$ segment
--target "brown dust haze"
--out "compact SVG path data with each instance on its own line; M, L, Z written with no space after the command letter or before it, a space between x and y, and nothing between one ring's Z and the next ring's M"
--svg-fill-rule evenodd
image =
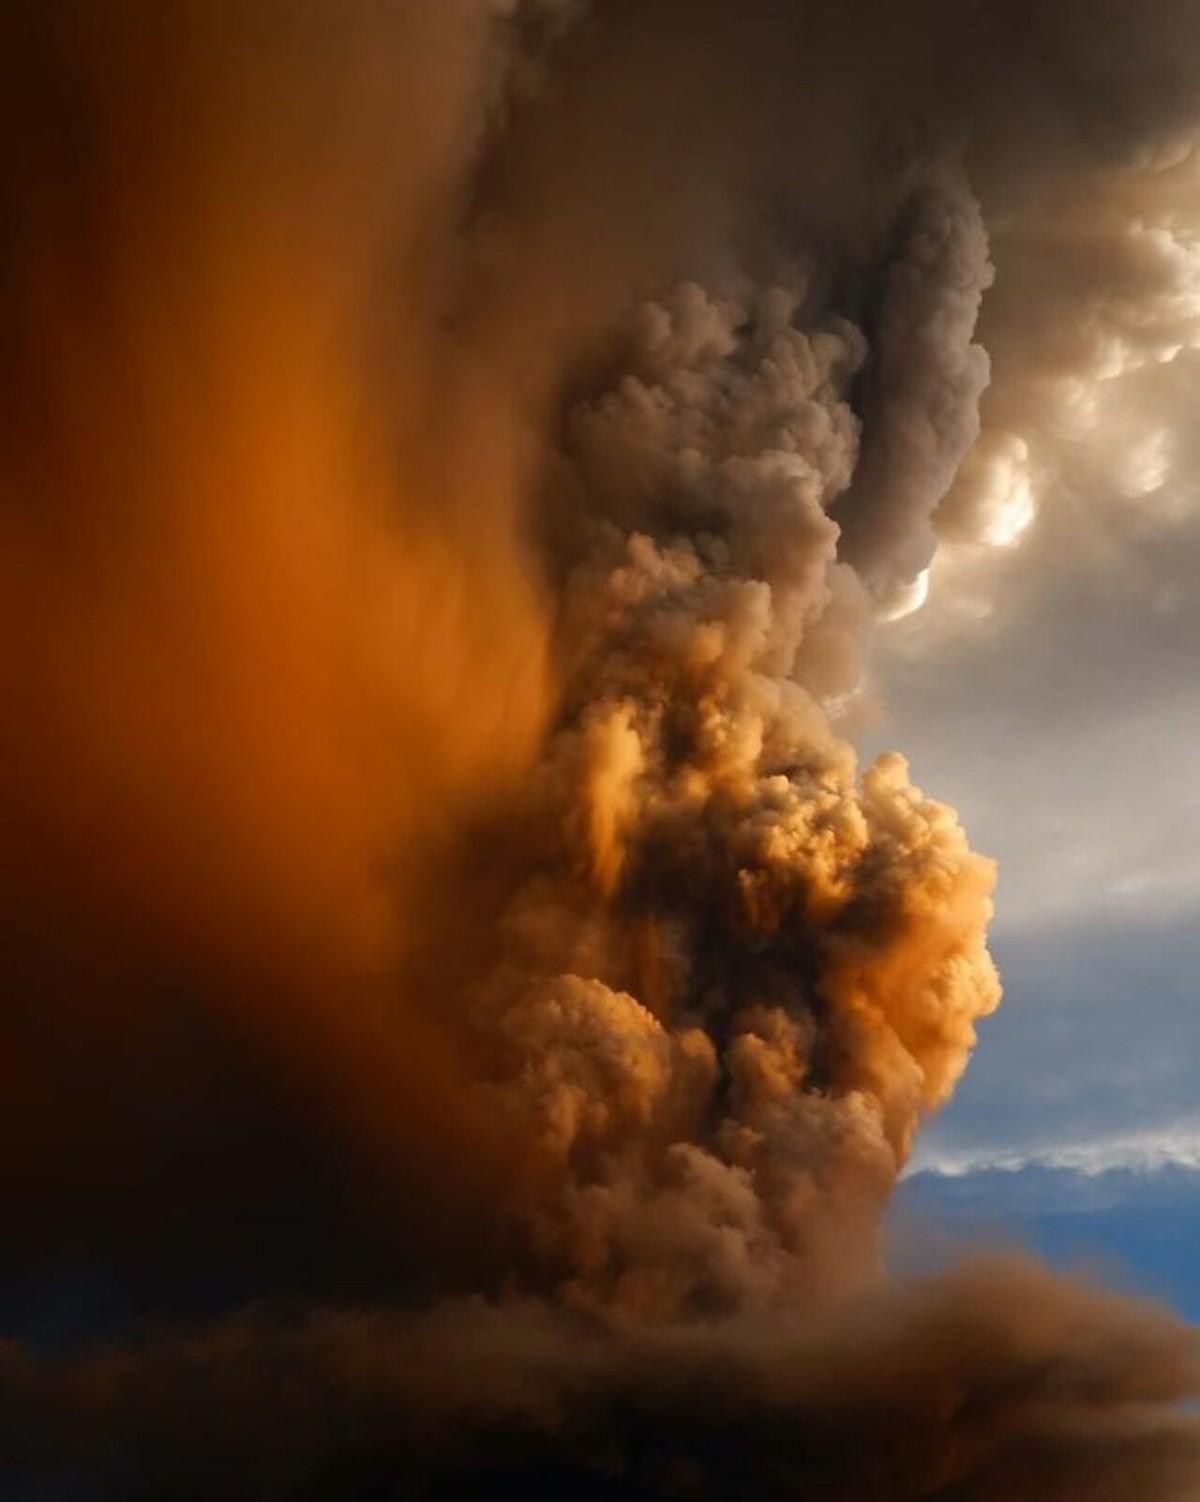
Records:
M1013 546L1051 490L1089 391L1200 342L1178 217L1190 188L1200 7L1163 0L950 5L939 0L249 0L12 0L2 15L1 600L8 708L2 791L7 1000L0 1018L4 1284L29 1317L0 1352L0 1459L18 1494L69 1498L650 1497L973 1502L1194 1499L1200 1482L1196 1342L1170 1315L999 1257L905 1284L882 1275L879 1220L923 1118L949 1098L1001 988L985 944L996 872L895 753L862 768L853 749L874 631L922 603L938 549ZM100 1287L66 1336L35 1317L57 1276Z

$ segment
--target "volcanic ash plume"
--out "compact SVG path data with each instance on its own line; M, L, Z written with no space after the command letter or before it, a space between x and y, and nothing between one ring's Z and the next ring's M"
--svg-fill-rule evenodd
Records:
M612 390L576 407L567 423L578 505L563 589L564 708L535 781L535 869L502 918L506 953L477 1010L495 1032L510 1079L496 1088L495 1107L533 1150L531 1221L537 1249L561 1270L563 1296L586 1305L661 1317L781 1304L862 1273L872 1254L873 1227L921 1115L948 1097L974 1040L974 1020L997 1004L1000 986L984 944L992 865L970 851L953 813L912 787L902 757L885 757L858 782L852 750L832 733L822 703L851 686L868 606L859 576L838 559L839 530L828 513L857 470L860 425L846 398L867 354L862 333L836 317L801 328L800 297L775 288L749 302L715 299L692 284L639 311L623 374Z
M1196 1343L1170 1316L1015 1264L984 1260L910 1287L883 1276L879 1218L924 1116L948 1100L1000 987L985 942L995 872L894 753L860 769L851 742L874 632L922 605L939 549L1013 544L1033 522L1076 395L1196 343L1195 261L1183 222L1165 224L1159 150L1190 122L1200 27L1164 0L1132 38L1120 5L772 0L386 0L382 4L86 5L56 0L3 13L12 213L0 269L18 312L1 340L5 648L15 668L18 752L3 784L5 893L16 936L0 1155L17 1228L0 1269L112 1279L111 1348L53 1352L39 1322L0 1352L1 1448L14 1478L91 1498L460 1496L802 1498L807 1502L1188 1502L1198 1491L1200 1436L1175 1404L1200 1386ZM1081 208L1046 250L1046 204ZM1125 466L1148 484L1164 456L1143 444Z

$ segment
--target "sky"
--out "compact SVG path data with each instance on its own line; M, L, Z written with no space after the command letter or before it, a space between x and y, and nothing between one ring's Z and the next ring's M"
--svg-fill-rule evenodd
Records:
M0 641L7 716L0 768L0 888L6 979L0 1032L0 1496L74 1502L617 1497L820 1502L1192 1502L1200 1488L1200 1284L1187 1251L1200 1224L1195 915L1200 899L1196 564L1200 563L1200 7L1188 0L422 0L10 0L0 24Z
M895 741L908 749L916 775L959 807L980 848L997 857L1000 871L992 944L1005 981L1005 1002L982 1026L979 1050L952 1105L924 1131L905 1194L974 1235L1002 1226L1059 1261L1094 1264L1196 1316L1200 1286L1191 1249L1200 1194L1200 1102L1194 1068L1200 1028L1196 984L1200 954L1200 777L1194 752L1200 712L1193 671L1200 629L1193 584L1200 532L1188 430L1180 429L1176 461L1149 494L1116 498L1094 550L1066 552L1055 547L1053 511L1073 499L1050 490L1016 560L978 569L968 618L932 598L928 611L891 627L877 661L883 707L867 744ZM1185 407L1199 388L1200 367L1184 356L1164 392Z

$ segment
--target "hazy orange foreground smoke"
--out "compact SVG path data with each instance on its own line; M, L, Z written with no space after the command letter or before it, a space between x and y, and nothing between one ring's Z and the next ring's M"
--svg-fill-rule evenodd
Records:
M118 1304L68 1353L5 1347L0 1373L14 1421L1 1440L13 1473L81 1497L658 1496L963 1499L1192 1496L1198 1434L1172 1407L1197 1381L1193 1341L1168 1317L1016 1265L983 1263L910 1288L881 1278L878 1219L924 1115L948 1099L1000 987L985 942L995 872L895 754L861 770L847 736L874 623L918 604L940 536L995 541L997 476L1018 440L977 442L991 369L975 328L994 276L986 210L1106 160L1077 120L1095 34L1123 34L1113 7L904 5L712 0L392 0L376 5L69 3L9 6L0 31L6 135L3 614L15 748L4 777L5 900L14 935L0 1160L18 1225L3 1267L23 1287L63 1270L115 1283ZM1125 150L1179 126L1196 28L1164 2L1164 36L1104 73ZM1051 55L1066 82L1048 95L1031 60Z
M392 1104L414 1085L409 1048L434 1046L415 1018L375 1013L415 918L415 892L454 825L447 810L505 785L530 754L541 715L543 632L531 569L516 551L514 497L522 462L511 418L478 398L468 360L437 328L440 283L450 272L421 240L456 212L445 185L466 153L461 93L474 90L480 45L459 16L405 16L421 54L448 47L446 78L365 52L367 37L268 6L246 14L127 6L72 14L10 16L11 199L19 211L7 266L18 322L9 330L4 605L18 747L5 797L18 856L6 864L36 952L70 950L77 909L126 931L120 949L165 947L189 971L215 972L208 995L238 1030L267 1033L269 1049L338 1057L336 1095L377 1093ZM67 1025L105 1031L88 998L65 996ZM384 254L405 275L401 301L379 282Z

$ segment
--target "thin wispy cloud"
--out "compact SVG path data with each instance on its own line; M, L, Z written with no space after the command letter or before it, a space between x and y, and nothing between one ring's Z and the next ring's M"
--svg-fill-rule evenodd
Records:
M905 1176L909 1178L925 1174L948 1178L961 1178L983 1173L1019 1173L1032 1169L1060 1170L1091 1177L1122 1170L1147 1175L1171 1168L1200 1170L1200 1118L1183 1120L1167 1127L1128 1132L1107 1137L1028 1148L981 1148L943 1151L919 1150Z

